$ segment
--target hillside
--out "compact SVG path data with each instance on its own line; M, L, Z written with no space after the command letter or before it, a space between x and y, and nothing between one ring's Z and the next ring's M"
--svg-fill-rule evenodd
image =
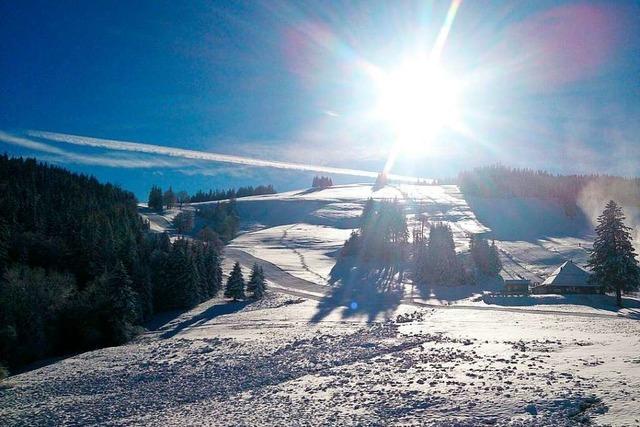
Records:
M560 203L529 198L484 199L479 197L464 197L455 185L416 185L402 184L386 187L375 191L371 185L355 184L316 190L302 190L263 196L241 198L237 200L237 209L246 232L233 241L229 247L240 249L258 257L276 263L295 276L323 285L335 261L336 252L342 245L356 224L364 204L369 197L376 199L397 199L405 204L410 228L415 224L414 215L426 214L430 221L447 222L453 228L457 250L462 251L468 250L469 234L483 233L497 241L504 267L503 278L523 277L538 281L568 258L580 264L586 261L586 248L590 246L593 236L592 226L585 215L568 218Z
M0 367L8 366L12 371L39 359L123 343L135 335L140 325L155 313L171 308L190 308L212 295L221 285L218 249L200 242L174 241L147 232L147 225L141 220L133 194L111 184L101 183L93 177L73 173L67 170L31 159L11 158L5 155L0 158Z
M425 214L429 220L445 222L452 227L457 252L467 256L470 235L480 233L496 241L503 267L500 274L503 279L525 278L538 283L569 258L579 265L585 265L594 236L592 223L582 211L568 217L562 201L528 197L492 197L464 196L456 185L422 185L398 184L376 189L371 184L350 184L321 189L308 189L275 194L240 198L236 200L236 209L240 217L242 232L227 246L227 255L239 257L249 264L257 260L267 262L305 283L301 288L312 288L311 294L325 293L340 248L358 222L358 218L367 199L386 200L396 199L405 206L410 230L416 223L415 216ZM571 311L606 313L616 310L612 299L602 296L533 296L529 298L514 299L486 296L487 292L502 290L502 283L491 280L470 286L432 288L429 298L421 299L414 293L410 280L405 279L405 295L416 301L438 305L449 304L498 308ZM631 299L623 313L636 312L640 303ZM165 221L161 218L154 222L152 214L150 227L160 229ZM191 204L190 209L217 202Z
M485 299L479 294L496 286L492 283L433 290L432 299L417 298L408 282L402 300L380 300L373 304L343 304L327 281L337 252L350 232L367 199L397 199L404 204L412 223L414 216L425 212L430 219L449 223L454 231L457 252L467 252L470 233L485 233L496 238L504 265L503 276L540 277L567 256L578 260L591 238L589 223L583 218L568 219L561 206L530 199L493 200L464 198L456 186L401 185L377 190L363 184L242 198L235 201L243 231L225 250L224 272L229 271L234 261L242 263L246 274L254 262L263 266L270 290L266 300L234 302L216 297L187 312L157 317L146 325L148 331L127 345L81 354L10 378L0 393L8 424L112 423L122 425L298 425L321 424L362 425L544 425L565 426L597 424L630 425L638 422L635 402L640 398L639 342L640 326L637 300L626 298L627 309L617 311L607 296L543 297ZM164 231L175 211L162 216L148 215L152 230Z

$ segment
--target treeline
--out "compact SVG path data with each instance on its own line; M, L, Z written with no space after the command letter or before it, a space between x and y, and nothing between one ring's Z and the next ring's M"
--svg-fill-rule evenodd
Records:
M165 192L158 186L154 185L151 189L148 198L148 206L155 211L160 212L165 209L170 209L177 206L181 209L184 203L206 202L209 201L230 200L238 198L256 195L273 194L277 192L270 183L269 185L265 185L241 187L237 189L219 190L213 190L211 189L207 192L200 190L193 195L190 195L185 191L174 192L171 186Z
M236 189L220 190L216 190L210 189L207 193L201 190L189 197L188 202L191 203L212 201L227 200L243 197L258 195L275 194L276 192L272 184L267 185L259 185L255 187L251 186L244 187L240 187Z
M589 184L594 183L615 187L618 193L623 194L626 200L620 200L621 203L640 201L640 178L627 178L604 175L558 175L539 170L511 168L501 165L493 165L459 173L457 183L465 194L486 197L528 197L544 199L554 199L567 205L576 204L582 192Z
M459 285L471 283L479 276L496 276L502 267L495 242L490 245L482 236L472 236L470 245L471 265L465 265L461 256L456 253L453 232L448 224L437 222L431 222L423 215L418 217L418 223L413 230L410 243L406 219L403 207L398 201L376 201L368 199L361 215L359 229L353 232L341 250L339 262L349 259L356 259L380 267L387 265L405 265L412 271L414 281L418 286L427 285Z
M333 182L331 178L330 177L320 176L314 176L313 180L312 181L312 188L327 188L333 186Z
M171 244L167 235L147 234L148 226L137 213L137 204L133 194L109 184L101 184L95 178L72 173L61 168L39 163L35 159L10 158L4 154L0 160L0 364L16 367L45 357L122 343L135 333L138 325L157 311L169 308L188 307L214 294L221 287L220 253L215 245L178 240Z
M198 240L176 239L172 244L167 233L149 235L149 254L151 278L153 292L154 310L161 311L169 309L190 308L201 302L217 295L222 286L222 271L221 264L222 258L217 245Z

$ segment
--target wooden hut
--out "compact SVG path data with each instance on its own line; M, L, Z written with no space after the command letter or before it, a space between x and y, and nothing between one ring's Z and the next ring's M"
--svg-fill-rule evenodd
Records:
M527 279L504 279L504 289L503 293L509 295L525 295L529 293L529 289L531 281Z

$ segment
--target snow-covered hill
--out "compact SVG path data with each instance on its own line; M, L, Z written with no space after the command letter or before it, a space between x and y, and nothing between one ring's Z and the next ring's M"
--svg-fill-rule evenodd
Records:
M538 283L568 258L579 264L585 264L593 237L592 227L587 217L579 211L570 217L561 204L550 201L515 198L487 199L465 197L455 185L424 185L398 184L376 189L370 184L351 184L319 189L310 189L236 199L243 232L228 245L228 254L258 261L268 263L314 289L311 294L327 291L326 287L339 250L357 224L364 205L369 198L380 200L396 200L404 205L410 229L414 226L416 215L426 215L429 220L449 223L453 231L457 251L464 253L468 251L470 235L480 233L496 241L503 264L501 275L504 279L526 278ZM506 306L514 309L576 311L608 314L615 310L612 300L598 296L564 296L509 299L482 296L485 292L501 290L503 284L494 280L472 286L432 289L430 296L420 302L431 304L499 307ZM162 230L174 212L162 216L146 214L154 230ZM418 301L409 281L405 279L406 287L405 296ZM635 313L640 305L636 300L630 300L630 307L620 313ZM188 209L219 202L193 203Z
M312 189L237 199L237 209L246 230L252 230L241 235L232 242L230 247L243 250L257 257L274 263L293 275L320 284L325 284L329 273L334 264L337 252L355 227L367 198L379 200L396 200L405 205L410 227L416 214L425 213L433 221L448 222L452 227L460 251L468 247L468 235L489 232L488 228L478 221L455 185L416 185L402 184L376 189L369 184L353 184L320 189Z
M255 256L278 264L293 275L318 283L324 283L335 261L335 254L355 226L367 198L396 200L405 204L410 228L414 223L415 214L426 214L430 221L448 222L453 230L458 251L467 251L470 234L485 233L496 241L500 250L504 267L503 278L525 278L540 282L549 272L568 259L583 265L593 238L590 223L584 215L568 217L561 206L552 202L512 198L498 199L466 199L455 185L420 185L400 184L376 190L369 184L354 184L321 189L312 189L238 199L237 208L246 230L250 230L233 241L231 246L248 252Z
M522 426L639 425L640 377L640 309L636 300L627 299L628 309L617 311L606 296L547 296L482 298L479 294L493 284L433 290L432 299L415 299L409 284L402 298L373 305L345 303L335 298L326 278L335 262L335 254L350 233L367 198L396 199L405 204L410 219L419 212L452 225L458 251L467 251L469 233L485 233L496 238L505 265L504 276L538 277L566 258L584 261L584 246L590 243L591 233L583 217L567 218L561 207L533 200L466 200L455 186L400 185L375 191L370 185L353 185L238 199L237 205L245 231L226 248L224 271L237 261L247 270L256 262L263 266L269 287L266 300L233 302L217 297L185 313L163 314L147 326L149 330L130 344L79 354L9 378L0 389L0 425L390 425L515 425ZM171 215L149 215L153 230L161 231L170 225Z

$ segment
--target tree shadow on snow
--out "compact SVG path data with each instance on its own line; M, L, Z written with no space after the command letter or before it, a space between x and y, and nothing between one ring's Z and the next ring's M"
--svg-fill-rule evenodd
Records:
M249 300L244 300L225 303L215 304L201 312L177 324L161 334L160 337L163 339L171 338L183 331L187 329L197 327L219 316L238 312L251 303Z
M494 292L503 290L504 286L504 281L499 275L492 277L483 277L481 282L477 284L451 285L441 285L415 284L411 293L412 297L416 295L425 300L429 300L441 304L447 304L451 302L467 299L487 291Z
M345 258L338 261L331 271L329 282L333 287L331 292L319 302L318 310L312 318L310 322L319 322L336 309L343 308L342 318L366 316L368 322L373 322L380 314L392 311L399 305L403 295L402 279L405 273L403 266L394 264L386 265L372 265L363 262L359 262L352 258Z

